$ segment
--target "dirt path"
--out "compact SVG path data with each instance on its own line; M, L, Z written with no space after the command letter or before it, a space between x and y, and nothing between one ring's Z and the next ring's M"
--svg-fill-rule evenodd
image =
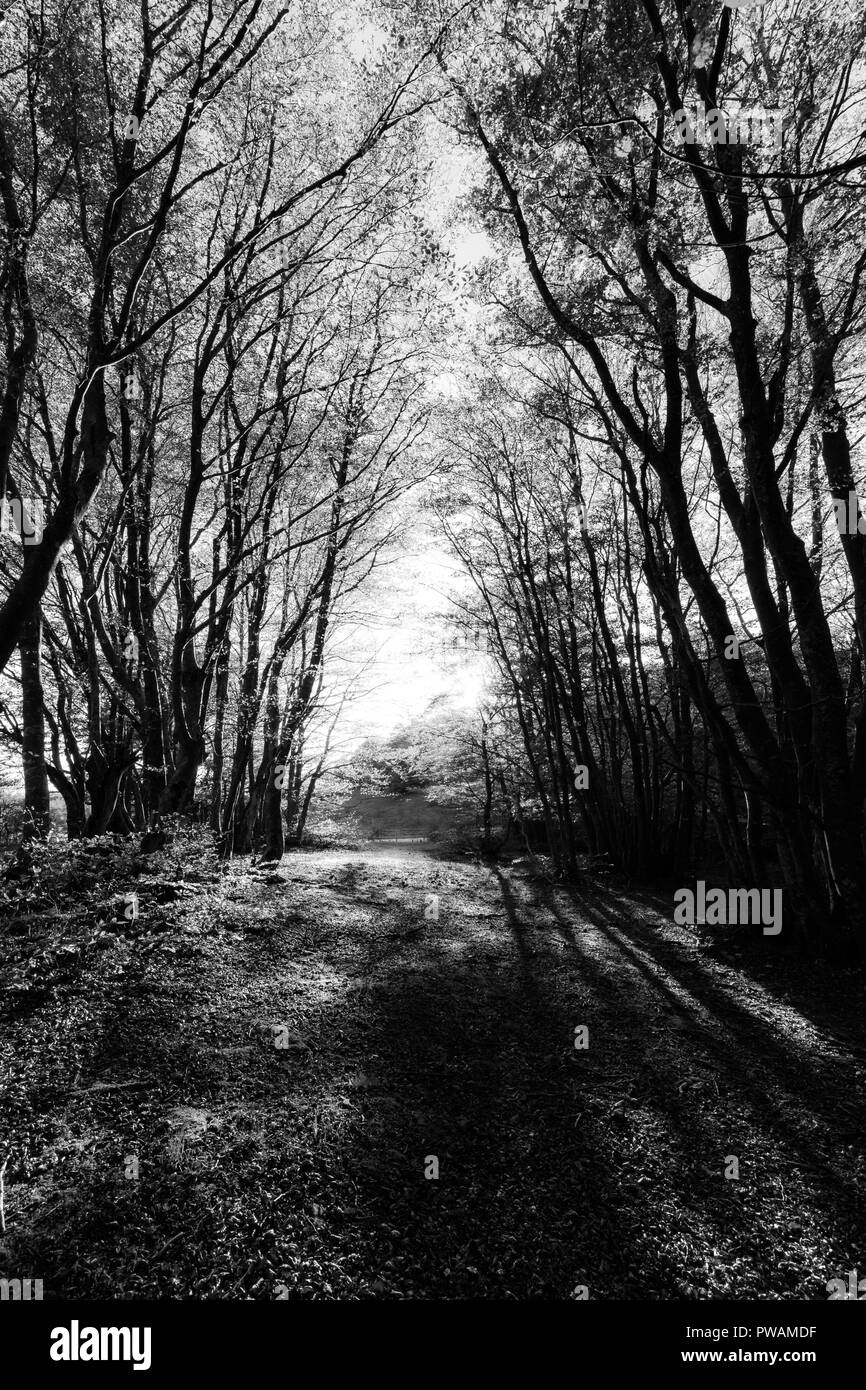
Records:
M29 1172L7 1183L6 1265L25 1263L54 1295L105 1297L571 1297L826 1298L825 1283L837 1272L866 1264L863 1217L864 1054L858 1022L831 1036L817 1007L800 1008L797 970L768 962L764 974L712 957L652 901L596 887L582 895L508 869L433 860L407 844L393 853L298 853L275 874L237 873L218 886L203 870L171 909L171 929L118 944L56 1000L13 1024L9 1087L26 1075L15 1059L41 1045L46 1063L30 1100L38 1135ZM863 1017L854 976L834 985L834 1016ZM588 1028L588 1049L574 1047L577 1027Z

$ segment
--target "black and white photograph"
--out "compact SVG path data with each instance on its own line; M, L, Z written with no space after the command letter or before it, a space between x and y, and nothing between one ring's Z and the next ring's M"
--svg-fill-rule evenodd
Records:
M93 1360L166 1374L141 1306L223 1304L226 1326L268 1303L267 1328L300 1326L286 1303L557 1303L576 1337L613 1303L679 1307L664 1362L821 1362L814 1320L829 1302L866 1300L866 818L866 17L861 0L7 0L0 12L0 1329L14 1330L40 1302L55 1325L32 1354L47 1375Z

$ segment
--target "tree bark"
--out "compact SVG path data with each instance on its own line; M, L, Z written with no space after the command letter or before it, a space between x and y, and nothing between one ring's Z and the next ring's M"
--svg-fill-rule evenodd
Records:
M25 841L46 839L50 826L49 782L46 769L44 699L41 670L41 618L37 610L24 624L19 645L21 664L22 710L22 749L25 795L25 813L23 835Z

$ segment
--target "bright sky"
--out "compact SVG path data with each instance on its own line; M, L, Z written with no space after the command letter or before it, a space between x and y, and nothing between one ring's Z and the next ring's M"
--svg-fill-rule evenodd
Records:
M357 646L366 654L379 653L364 685L374 688L353 701L340 721L339 738L341 746L352 745L371 735L385 736L422 714L437 697L449 697L452 707L474 710L480 701L490 662L480 651L454 649L446 618L467 582L452 554L428 526L415 527L404 554L381 573L377 590L364 598L363 606L369 617L357 636ZM494 249L486 233L471 222L471 213L463 213L459 202L473 179L472 156L449 139L438 125L427 151L435 163L430 186L436 191L426 214L435 233L451 251L458 269L470 269ZM453 379L459 391L460 374Z
M358 630L357 644L366 654L378 653L365 682L370 691L353 701L340 723L340 742L356 743L371 735L386 735L424 712L433 700L446 695L453 708L476 708L486 679L487 660L481 652L451 648L452 636L443 617L454 610L449 597L458 597L464 582L454 558L433 538L419 530L416 545L381 572L378 592L364 606L369 617L363 628Z

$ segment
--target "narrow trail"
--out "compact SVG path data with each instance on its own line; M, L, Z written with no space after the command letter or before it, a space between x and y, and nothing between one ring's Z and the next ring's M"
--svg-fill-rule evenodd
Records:
M713 1297L826 1298L826 1280L866 1259L863 1216L864 1055L855 1038L830 1035L817 1007L799 1008L796 985L715 957L659 911L661 901L601 887L568 891L514 869L438 860L409 845L296 854L275 873L238 873L217 886L203 875L158 941L132 953L121 978L107 993L74 1096L56 1088L52 1158L39 1180L12 1190L6 1208L48 1290L67 1296L569 1298ZM588 1028L588 1048L574 1047L577 1027ZM725 1179L731 1157L739 1163L739 1179ZM850 1016L861 1008L851 982Z

